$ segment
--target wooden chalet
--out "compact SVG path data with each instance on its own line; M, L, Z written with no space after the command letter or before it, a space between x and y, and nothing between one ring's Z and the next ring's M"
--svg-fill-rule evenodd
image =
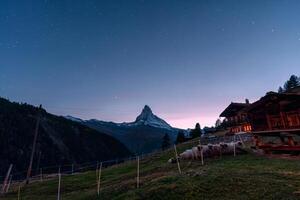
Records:
M247 99L245 103L236 103L232 102L220 115L220 117L225 117L226 126L228 127L229 131L230 132L227 133L232 134L240 132L250 132L252 129L248 119L247 112L245 112L245 109L249 107L251 105Z
M245 110L247 113L251 123L254 132L261 131L281 130L288 129L300 129L300 94L288 93L283 93L281 94L273 92L269 92L266 96L263 97L258 101L254 103Z
M300 88L299 87L284 93L280 93L270 92L263 97L259 100L253 103L248 107L243 110L247 113L248 119L252 128L252 133L254 136L256 142L256 146L267 151L296 152L294 151L300 152L300 92L298 92Z

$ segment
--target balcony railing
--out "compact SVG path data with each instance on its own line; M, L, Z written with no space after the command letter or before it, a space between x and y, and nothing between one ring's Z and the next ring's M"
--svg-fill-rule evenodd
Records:
M225 127L227 127L238 126L246 123L250 123L250 121L246 118L242 119L234 120L224 121L223 123Z

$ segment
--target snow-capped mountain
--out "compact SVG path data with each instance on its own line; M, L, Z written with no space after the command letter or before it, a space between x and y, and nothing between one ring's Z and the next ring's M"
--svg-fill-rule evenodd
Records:
M149 106L145 105L141 113L137 117L134 122L128 122L118 123L102 121L96 119L86 120L82 120L78 118L74 117L68 116L66 118L74 121L79 122L97 130L108 134L116 138L122 142L133 152L138 154L144 152L142 153L150 152L161 147L162 138L167 133L174 142L178 132L180 130L171 126L165 121L154 114Z
M159 128L172 129L172 128L167 122L153 114L151 108L147 105L146 104L142 111L140 115L138 116L134 122L128 123L123 123L120 125L128 126L145 125Z
M87 122L101 123L104 124L111 123L115 124L119 126L132 126L145 125L159 128L172 129L172 125L171 127L167 122L153 114L152 110L151 109L148 105L145 105L142 111L139 116L137 116L136 120L133 122L126 122L120 123L108 122L95 119L85 120L83 120L79 118L71 116L70 115L64 116L65 118L73 121L82 123Z

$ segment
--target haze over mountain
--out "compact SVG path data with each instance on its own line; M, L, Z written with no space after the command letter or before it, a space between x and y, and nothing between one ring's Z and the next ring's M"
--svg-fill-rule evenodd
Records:
M40 113L41 117L38 134L36 153L34 158L33 169L38 169L38 167L43 167L56 165L75 164L81 164L86 162L90 162L127 157L131 155L130 151L120 142L116 139L102 132L90 128L80 123L65 119L64 117L59 117L48 113L43 109L39 109L36 107L26 104L13 103L0 97L0 174L4 174L11 163L14 165L14 172L23 171L27 169L31 152L37 117Z
M174 141L179 129L174 128L165 121L154 114L149 106L146 104L141 113L136 118L135 122L122 123L118 123L101 121L96 119L86 120L82 120L78 118L70 116L66 116L66 118L82 123L86 125L99 131L104 132L116 138L126 145L131 151L138 154L142 153L146 153L152 151L161 147L162 139L165 134L168 134L173 141Z

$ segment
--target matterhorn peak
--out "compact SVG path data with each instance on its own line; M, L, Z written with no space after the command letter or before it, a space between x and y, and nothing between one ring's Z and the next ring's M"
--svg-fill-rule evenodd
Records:
M147 105L145 105L142 111L142 113L145 113L150 114L151 113L152 115L152 111L151 108Z
M147 121L147 119L153 116L153 114L151 108L147 105L145 105L140 115L136 118L136 122L139 121Z
M134 123L148 125L156 127L166 128L170 129L171 128L173 128L163 120L158 117L155 115L153 113L151 109L148 105L145 105L141 113L136 119Z

